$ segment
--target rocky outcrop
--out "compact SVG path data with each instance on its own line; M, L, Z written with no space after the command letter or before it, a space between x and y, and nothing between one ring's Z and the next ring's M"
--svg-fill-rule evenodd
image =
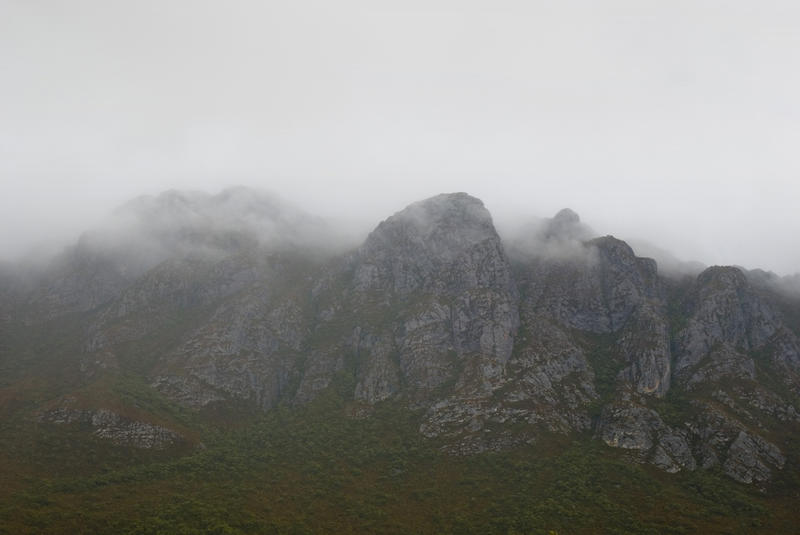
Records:
M184 441L181 435L167 428L127 418L107 409L75 409L67 407L59 407L45 412L40 415L40 421L57 424L83 424L91 427L95 436L108 440L118 445L147 449L163 449Z
M625 367L619 374L622 383L629 386L639 394L652 395L660 398L666 395L671 385L672 375L672 360L668 321L663 306L648 303L639 307L621 331L617 343L618 350L625 360Z
M752 291L744 275L737 267L711 267L699 275L687 303L689 318L685 327L677 336L676 373L680 376L685 376L696 366L715 351L723 353L716 361L729 360L737 350L744 359L747 352L762 349L780 329L780 323L774 311ZM732 364L722 368L733 369Z
M684 469L693 471L696 467L696 462L691 452L688 432L672 428L664 423L656 411L644 407L626 403L608 405L603 411L598 423L597 434L601 440L610 446L635 451L641 460L646 460L668 472L677 472Z
M262 268L258 279L243 291L215 297L223 300L199 326L188 333L180 344L166 354L153 371L153 384L164 393L189 406L203 406L218 399L220 395L251 401L265 409L275 406L298 376L300 359L306 347L309 332L307 302L291 290L308 267L272 257Z
M66 314L85 312L96 308L112 299L132 283L134 279L127 271L124 261L119 261L100 250L96 249L83 238L78 244L53 260L52 264L41 276L41 281L28 296L24 308L26 322L33 324L52 319Z
M797 394L800 383L800 342L795 334L784 324L774 306L750 284L742 271L734 267L711 267L699 275L686 304L687 325L677 334L676 353L676 376L690 387L728 379L753 382L757 379L758 370L777 372L785 385Z
M471 384L471 388L460 390L461 384L456 385L456 394L433 404L427 411L420 429L423 434L430 437L446 437L452 442L445 449L450 452L462 454L504 449L516 444L534 441L541 431L560 433L588 430L592 426L587 407L597 399L591 369L582 350L571 342L564 332L551 325L537 325L535 330L525 331L538 333L523 350L511 357L505 368L489 372L482 370L471 375L465 373L465 383ZM492 382L479 382L474 377L495 377ZM507 431L512 426L526 430L515 434Z
M584 243L581 257L552 260L548 258L535 259L524 267L528 293L538 312L548 315L568 327L595 333L617 332L635 311L646 301L660 298L660 291L656 265L652 260L637 258L626 243L609 236Z
M484 390L498 376L511 354L518 321L515 289L508 260L488 212L480 201L463 193L438 196L412 205L381 223L337 273L331 275L315 289L317 300L322 303L309 364L311 370L340 368L320 361L333 359L325 347L338 346L337 354L351 355L355 368L357 397L368 402L374 402L396 394L401 383L405 386L403 394L415 403L426 403L446 393L439 391L447 384L460 384L460 390ZM307 399L310 388L304 379L299 392ZM469 380L467 369L476 374Z
M690 425L696 438L698 455L704 467L721 464L724 472L739 481L763 485L785 462L782 451L761 435L767 431L765 419L774 418L783 422L795 421L797 413L790 392L797 391L797 339L784 325L779 315L763 294L754 289L742 271L733 267L712 267L700 274L687 296L684 308L687 320L676 336L676 381L684 391L698 393L698 405L704 410ZM701 392L710 390L713 403L703 396ZM770 381L762 383L764 377L772 377Z
M734 479L744 483L756 483L763 484L771 479L772 470L783 468L786 459L777 447L760 437L751 435L741 430L729 449L727 458L723 466L723 471Z

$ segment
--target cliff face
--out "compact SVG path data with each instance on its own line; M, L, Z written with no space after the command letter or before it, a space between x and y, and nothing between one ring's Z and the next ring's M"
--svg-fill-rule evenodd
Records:
M477 382L491 382L496 378L511 354L518 321L515 290L508 261L489 214L480 201L464 194L439 196L410 206L381 223L339 271L315 288L315 294L328 305L320 314L317 330L338 331L345 340L342 352L356 356L356 398L370 403L401 393L415 403L425 404L448 392L446 387L464 383L466 374L474 374ZM330 349L323 336L314 354L325 355ZM300 395L308 394L301 383Z
M463 454L498 449L536 440L544 433L581 433L671 472L716 466L739 481L764 485L786 464L784 444L799 431L800 341L785 322L771 290L752 284L739 268L710 267L693 280L674 281L661 276L654 260L637 257L627 243L611 237L592 238L575 213L565 209L536 232L506 248L482 202L464 193L440 195L411 205L380 223L360 246L343 255L315 245L316 222L290 211L276 217L277 205L238 190L211 200L175 194L129 206L126 210L150 214L145 234L160 237L156 253L143 259L134 240L127 251L85 240L23 293L4 281L3 330L47 331L58 318L79 317L80 332L70 354L83 385L112 374L134 373L175 403L195 409L236 401L266 409L306 403L334 384L366 415L374 404L390 399L424 412L420 433L442 439L448 452ZM43 421L97 420L98 437L112 428L114 440L159 444L180 438L164 426L117 417L95 401L62 406L53 398ZM159 223L177 202L182 214L178 222ZM251 226L241 232L242 220L219 214L245 213ZM14 358L12 349L0 347L5 363ZM236 210L220 209L235 201Z

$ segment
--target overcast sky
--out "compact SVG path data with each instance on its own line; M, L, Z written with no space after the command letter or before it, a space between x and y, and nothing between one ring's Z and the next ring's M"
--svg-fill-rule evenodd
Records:
M599 232L650 239L686 259L764 267L784 274L800 271L800 2L767 0L421 1L401 1L0 0L0 256L11 256L47 238L70 238L130 197L175 188L215 191L232 184L259 185L322 215L356 218L374 224L411 202L444 191L466 191L483 199L496 218L551 215L567 205Z

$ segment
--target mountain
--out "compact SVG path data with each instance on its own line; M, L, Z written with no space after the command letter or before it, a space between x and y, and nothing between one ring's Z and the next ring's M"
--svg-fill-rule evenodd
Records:
M350 247L325 223L262 193L236 187L214 196L174 191L135 200L119 209L106 227L88 233L45 268L32 272L5 265L0 273L0 409L7 418L21 418L58 434L60 428L95 437L114 447L158 451L177 456L202 446L203 430L256 412L299 411L334 391L344 400L344 412L355 421L369 421L390 404L416 415L416 434L449 456L477 456L569 440L595 444L629 463L651 465L667 473L710 471L768 493L785 483L800 461L795 445L800 427L800 302L765 274L716 265L698 273L661 273L655 260L637 256L627 243L611 236L598 236L568 208L505 243L481 201L464 193L443 194L412 204L381 222L359 246Z

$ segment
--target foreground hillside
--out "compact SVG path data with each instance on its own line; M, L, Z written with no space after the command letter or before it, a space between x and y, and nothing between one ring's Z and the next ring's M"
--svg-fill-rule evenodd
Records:
M21 422L13 426L13 445L4 438L4 470L13 487L4 487L0 510L0 533L489 533L791 533L796 527L797 479L780 480L766 496L713 470L672 475L635 462L586 435L548 437L537 444L503 452L463 457L441 452L441 442L424 438L417 432L420 416L390 403L381 404L369 419L352 418L352 405L336 393L342 383L301 409L281 409L227 427L220 421L202 434L204 447L157 452L110 445L102 439L89 436L87 427L56 430Z
M44 269L4 268L0 273L0 409L4 490L0 524L9 532L288 532L328 531L437 532L787 532L797 518L791 504L798 498L800 410L800 301L761 273L721 266L666 276L652 259L638 257L626 243L610 236L597 237L568 209L504 242L481 201L462 193L442 195L416 203L381 222L359 247L344 247L327 224L264 195L239 188L213 196L172 192L126 204L108 227L89 233Z

